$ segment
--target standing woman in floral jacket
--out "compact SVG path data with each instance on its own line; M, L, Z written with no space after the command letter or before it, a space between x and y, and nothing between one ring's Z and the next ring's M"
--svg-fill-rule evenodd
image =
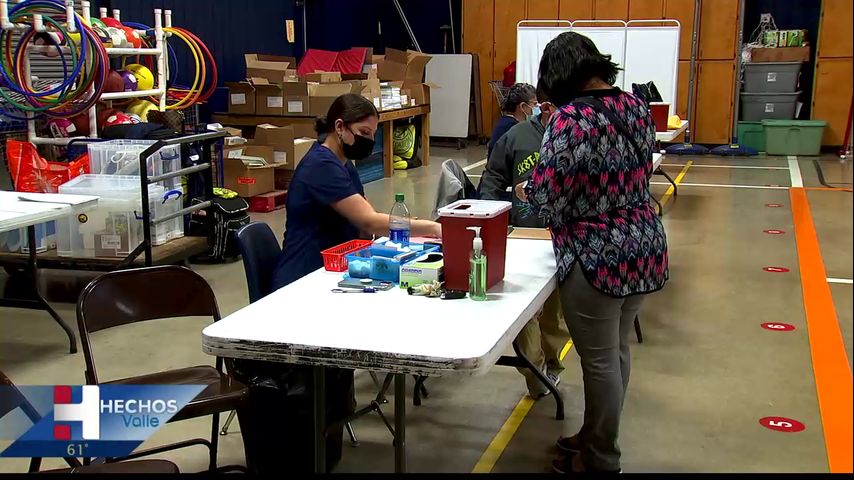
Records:
M547 44L539 68L539 82L546 95L559 107L546 130L538 164L524 192L517 190L546 220L552 232L561 300L567 325L581 360L585 398L584 424L578 434L558 439L558 447L569 456L553 463L557 472L601 471L620 472L620 451L617 442L621 414L630 372L629 331L646 295L661 289L668 278L667 242L663 226L650 204L649 180L652 170L655 129L648 107L636 97L613 86L619 70L608 55L601 54L590 38L568 31Z

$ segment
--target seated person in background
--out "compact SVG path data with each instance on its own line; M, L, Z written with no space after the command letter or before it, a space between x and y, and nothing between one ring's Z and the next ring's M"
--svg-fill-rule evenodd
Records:
M500 140L503 135L519 122L524 122L533 113L533 109L536 104L536 94L535 89L532 85L524 83L517 83L511 87L506 97L500 106L502 115L494 127L488 146L488 153L487 158L490 156L495 144Z
M541 105L534 107L534 114L527 120L514 126L496 142L489 158L479 186L482 200L503 200L507 198L507 189L527 181L538 161L545 128L556 108L545 97L539 88L536 93ZM557 291L547 300L540 315L531 320L518 335L516 341L523 355L556 384L563 369L559 355L570 337L561 327L563 323L559 298ZM545 221L532 211L529 205L513 195L512 201L511 222L512 226L539 228L545 228ZM539 380L527 369L519 368L520 373L525 376L529 394L537 400L549 393Z

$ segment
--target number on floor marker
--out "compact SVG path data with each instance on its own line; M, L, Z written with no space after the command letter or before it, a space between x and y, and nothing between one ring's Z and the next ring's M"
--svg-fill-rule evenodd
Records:
M762 269L766 272L773 273L786 273L790 271L788 268L780 267L765 267Z
M769 230L764 230L763 232L770 235L781 235L785 234L785 231L774 229L767 229Z
M775 431L787 433L796 433L805 430L805 425L793 419L782 417L766 417L759 420L759 423L764 427Z
M786 332L795 330L795 327L793 325L782 323L764 323L759 326L767 330L778 331L786 331Z
M783 206L782 204L770 203L765 205L767 206L765 207L772 208L782 208Z

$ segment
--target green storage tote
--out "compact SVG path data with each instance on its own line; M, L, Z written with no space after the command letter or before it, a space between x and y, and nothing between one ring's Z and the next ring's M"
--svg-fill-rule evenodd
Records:
M761 122L757 121L739 121L737 128L737 133L738 143L741 145L752 148L759 152L765 151L765 132Z
M823 131L828 122L821 120L762 120L762 125L765 131L766 151L767 155L789 155L816 156L820 154Z

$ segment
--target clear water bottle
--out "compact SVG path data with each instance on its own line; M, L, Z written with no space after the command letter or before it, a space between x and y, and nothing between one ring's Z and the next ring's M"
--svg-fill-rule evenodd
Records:
M390 213L390 232L389 236L391 241L402 246L408 246L410 241L411 218L409 210L404 202L404 194L398 192L395 196L395 202Z

